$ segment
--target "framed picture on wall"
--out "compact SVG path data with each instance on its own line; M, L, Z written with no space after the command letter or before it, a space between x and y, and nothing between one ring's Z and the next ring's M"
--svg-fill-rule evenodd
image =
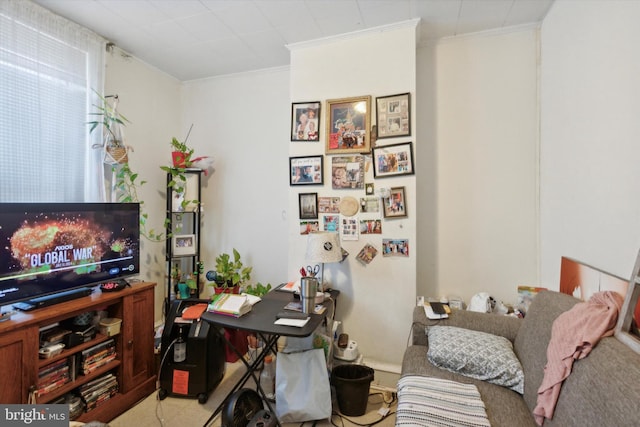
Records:
M319 128L320 118L321 102L315 101L316 102L296 103L292 103L291 130L291 141L319 141Z
M411 135L410 93L399 94L381 97L376 98L376 115L377 137L378 139L398 137Z
M380 146L373 149L373 155L372 153L374 168L374 177L379 178L403 175L409 175L414 174L414 166L413 162L412 145L410 141L406 143L402 143L384 146Z
M308 219L318 219L317 193L299 193L299 217L301 220Z
M174 235L172 238L173 254L177 256L190 256L196 254L196 236L193 234L188 234L186 235Z
M289 165L290 185L323 185L323 155L318 156L289 157Z
M405 187L396 187L390 189L389 197L383 198L383 213L385 218L394 218L407 217L406 204L405 191Z
M326 141L325 154L358 153L365 153L370 151L370 137L369 133L370 125L370 112L371 96L361 96L349 98L327 100Z
M360 189L364 188L364 177L365 173L364 166L364 156L360 155L356 155L352 156L332 156L332 189Z

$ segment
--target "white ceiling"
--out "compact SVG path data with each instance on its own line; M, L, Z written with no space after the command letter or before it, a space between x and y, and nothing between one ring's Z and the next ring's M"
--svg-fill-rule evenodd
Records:
M367 29L421 17L418 45L444 37L540 22L555 0L33 0L48 9L96 32L130 54L182 81L259 69L289 65L289 51L286 45Z

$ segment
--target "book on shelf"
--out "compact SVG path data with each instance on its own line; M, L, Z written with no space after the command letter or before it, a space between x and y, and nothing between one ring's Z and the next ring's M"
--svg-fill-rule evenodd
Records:
M85 358L97 353L107 348L111 347L115 347L115 342L113 338L95 345L82 351L82 357Z
M245 314L251 310L253 304L250 301L247 295L232 294L226 293L221 293L210 303L207 310L214 313L232 316L235 317L239 317Z
M115 347L109 347L103 349L96 353L92 354L88 356L83 356L82 359L82 363L84 364L88 363L92 363L112 354L116 353Z
M119 388L117 379L112 373L108 373L80 387L80 394L83 401L85 402L87 410L93 409L112 397L118 392Z
M54 381L43 384L39 384L37 391L39 396L42 396L53 391L66 384L72 380L67 376Z
M38 381L38 385L45 384L50 382L54 382L62 378L70 378L69 371L69 366L65 366L55 371L53 371L43 376L39 376Z
M99 368L111 362L116 359L116 352L106 356L98 360L88 364L83 364L83 375L87 375Z
M67 361L64 359L58 361L51 364L45 366L39 369L38 374L39 377L43 377L62 368L67 365Z

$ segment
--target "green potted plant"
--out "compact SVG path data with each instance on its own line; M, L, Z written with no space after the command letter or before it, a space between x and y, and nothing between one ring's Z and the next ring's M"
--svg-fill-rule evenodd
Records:
M88 114L95 119L86 123L90 125L90 134L100 126L103 130L102 144L97 144L92 147L96 148L102 148L105 152L104 162L108 164L124 164L128 163L128 148L124 142L122 127L130 121L117 111L118 95L113 95L103 96L96 92L97 95L102 101L101 105L94 105L96 111ZM113 105L108 102L107 98L114 98Z
M177 138L173 137L171 141L172 153L172 157L173 167L181 169L187 168L191 166L191 157L195 150L191 148L186 145L186 138L184 142L179 141Z
M128 162L128 155L129 147L124 144L122 127L129 123L128 119L117 111L118 95L112 95L104 96L96 92L103 104L94 106L96 111L88 114L95 119L86 123L90 126L89 132L92 133L99 128L103 131L102 144L96 144L92 148L102 148L105 152L104 162L111 165L115 177L112 188L116 193L116 201L123 203L139 203L141 208L140 219L140 234L151 241L161 241L167 237L162 233L156 233L154 229L147 227L148 214L143 209L144 202L139 199L137 191L138 186L144 185L146 181L138 179L140 175L132 170ZM111 105L107 98L114 98L115 102ZM165 228L168 221L165 220Z
M194 153L194 149L187 146L186 141L191 130L190 129L184 142L179 141L177 138L173 137L171 141L171 145L174 151L172 151L172 166L160 166L161 169L172 176L167 185L175 194L180 201L181 211L187 210L187 206L192 203L197 204L199 200L188 199L185 197L187 178L184 170L192 165L191 157Z
M223 253L217 256L215 260L216 264L214 280L210 285L214 286L216 294L223 292L232 292L237 293L241 285L249 281L251 276L252 267L245 267L241 259L240 253L234 247L233 252L233 257L227 253Z

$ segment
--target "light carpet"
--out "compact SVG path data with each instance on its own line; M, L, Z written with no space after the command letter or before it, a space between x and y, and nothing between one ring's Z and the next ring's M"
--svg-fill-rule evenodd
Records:
M210 395L208 401L204 404L199 404L196 399L173 397L167 397L163 400L158 400L155 392L144 399L128 411L110 422L109 427L182 427L203 426L220 403L241 377L245 368L241 362L227 363L225 376L222 381ZM334 399L333 410L334 414L331 420L320 420L315 424L321 427L334 425L342 427L349 427L375 424L381 427L391 427L395 425L395 412L398 403L394 401L391 405L384 403L382 395L372 388L370 392L366 414L359 417L347 417L339 415L338 406ZM379 408L391 406L389 414L383 418L378 412ZM220 427L221 423L219 414L210 426L214 427ZM282 426L299 426L303 423L290 423ZM249 387L255 383L250 379L245 386ZM314 422L308 422L305 424L311 426Z

